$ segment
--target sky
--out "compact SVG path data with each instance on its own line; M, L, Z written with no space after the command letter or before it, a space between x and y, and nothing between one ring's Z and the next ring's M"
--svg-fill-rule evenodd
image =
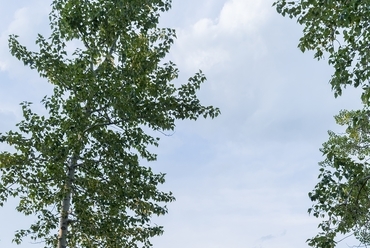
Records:
M308 247L305 241L317 234L319 221L306 213L311 204L307 194L315 187L319 168L317 163L323 159L319 149L328 138L327 130L340 131L333 118L341 109L357 109L361 107L358 91L348 88L340 98L335 99L328 83L332 70L327 64L327 60L316 61L310 52L302 54L296 46L303 30L295 21L277 14L270 0L173 0L172 9L161 17L161 26L175 28L178 37L168 56L180 69L180 82L191 76L201 68L208 78L198 94L204 105L214 105L221 109L222 114L214 120L178 121L175 132L170 136L162 135L160 145L155 151L158 155L158 160L150 164L154 171L167 173L166 182L161 188L173 192L177 200L168 205L169 213L152 221L165 227L164 235L152 239L154 247L167 248L285 248ZM10 1L0 0L0 133L12 129L22 118L19 103L23 101L39 102L51 89L47 82L10 55L7 43L9 34L18 34L21 42L32 49L37 33L48 34L48 16L51 1L41 0L26 0ZM3 225L0 225L0 247L43 247L39 244L32 244L26 241L20 246L11 243L15 229L27 227L34 219L15 212L16 200L10 200L0 211ZM355 240L347 239L339 243L338 248L359 244ZM42 106L36 103L34 110L42 110ZM0 149L6 149L5 145L0 145Z

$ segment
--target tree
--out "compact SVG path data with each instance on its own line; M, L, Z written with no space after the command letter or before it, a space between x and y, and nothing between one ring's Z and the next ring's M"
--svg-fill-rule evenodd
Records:
M165 181L163 173L155 174L151 169L140 164L140 160L155 161L157 156L149 151L150 147L158 146L159 138L149 134L147 130L162 132L174 130L176 119L196 119L201 116L214 118L220 113L218 108L202 105L195 94L206 79L200 70L186 83L176 88L171 81L178 77L178 70L173 62L162 62L176 36L174 30L158 28L159 13L170 9L171 0L53 0L50 16L51 35L48 39L39 34L36 41L39 51L30 51L19 43L15 34L9 38L10 53L33 69L54 86L53 93L41 100L48 114L43 115L32 112L30 102L21 103L24 119L17 125L19 130L0 134L0 140L15 148L15 152L0 152L0 206L10 197L20 198L17 210L23 214L37 216L37 221L26 230L18 230L13 241L20 243L24 237L29 235L34 240L43 240L46 247L151 247L150 238L163 233L163 227L150 224L150 216L167 214L166 203L175 200L171 192L162 192L156 187ZM70 53L72 42L81 46Z
M369 104L370 94L370 87L368 83L370 76L369 64L370 62L370 52L369 48L370 40L370 2L358 0L304 0L294 1L278 0L272 5L276 6L277 11L284 16L288 15L291 18L297 18L298 23L303 26L303 35L300 39L298 47L303 51L310 50L315 52L314 57L318 59L323 58L325 54L328 54L328 62L335 70L330 81L333 90L336 97L342 94L342 89L349 85L356 87L362 86L363 90L362 99L364 103Z
M302 51L310 50L314 51L314 58L321 59L327 54L329 64L333 66L334 72L330 81L335 97L340 96L343 89L350 85L363 88L361 98L364 105L363 110L351 111L343 111L335 117L338 124L346 127L346 134L329 133L329 140L324 144L321 150L325 157L324 161L320 163L319 182L309 196L314 203L308 211L318 218L325 218L319 225L321 232L313 238L308 240L309 245L315 247L335 247L336 243L335 239L338 233L345 234L349 233L354 234L357 239L366 245L370 244L370 168L368 163L370 152L370 88L369 84L370 74L370 52L369 48L370 40L370 2L357 0L305 0L295 1L277 0L274 5L279 13L294 18L303 26L303 33L298 46Z
M336 242L334 239L338 233L346 234L351 233L361 242L366 245L370 245L370 166L369 162L370 156L370 110L366 108L362 110L352 111L342 111L335 117L338 124L347 128L345 134L336 134L333 132L329 132L329 140L323 144L321 151L325 157L325 160L319 163L320 167L319 182L309 196L314 203L313 207L309 209L309 213L311 213L318 218L326 218L323 222L319 224L321 231L316 237L308 240L309 245L316 247L335 247Z

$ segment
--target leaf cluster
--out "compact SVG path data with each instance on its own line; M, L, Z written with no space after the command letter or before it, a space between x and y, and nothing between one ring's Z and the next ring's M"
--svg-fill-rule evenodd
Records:
M338 124L346 127L346 131L343 135L329 131L329 140L323 144L321 151L326 159L320 163L320 167L319 182L309 196L314 203L313 207L308 210L308 212L318 218L326 218L320 225L321 232L315 237L308 240L309 245L316 247L335 247L336 242L334 240L337 233L345 234L352 233L363 243L369 244L369 238L370 234L369 225L370 217L369 213L370 205L370 200L369 196L370 190L370 165L368 162L370 158L370 130L369 121L370 111L365 109L360 111L343 111L335 117Z
M278 12L284 16L297 19L297 22L303 26L303 33L298 46L302 51L311 50L315 52L314 57L320 60L326 54L328 54L328 62L335 70L330 81L335 97L342 95L342 89L350 85L363 88L362 100L365 104L369 103L370 91L368 86L370 74L369 65L370 52L369 48L370 40L370 2L359 0L304 0L294 1L278 0L274 4Z

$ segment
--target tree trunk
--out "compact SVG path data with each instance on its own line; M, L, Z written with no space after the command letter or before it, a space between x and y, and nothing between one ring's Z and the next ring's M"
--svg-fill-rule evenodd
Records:
M65 184L65 198L63 199L60 220L60 225L58 239L58 248L67 248L67 240L68 226L70 222L69 216L70 208L72 197L73 190L72 188L72 184L74 180L75 172L77 165L77 160L78 156L77 155L73 155L70 162L68 174L66 183Z

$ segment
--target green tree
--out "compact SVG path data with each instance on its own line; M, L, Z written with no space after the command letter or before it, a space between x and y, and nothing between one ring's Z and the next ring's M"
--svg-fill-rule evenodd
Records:
M368 105L370 96L370 88L369 84L370 72L369 68L370 58L370 2L359 0L304 0L294 1L278 0L273 4L278 12L285 16L292 18L296 18L299 24L303 26L303 35L300 39L298 47L303 51L310 50L314 51L314 58L322 59L326 53L328 62L335 70L330 82L336 96L342 95L342 89L349 85L356 87L363 87L362 101Z
M161 132L173 130L177 119L196 119L201 116L215 118L219 113L219 109L201 104L195 93L206 79L200 71L179 87L169 82L178 77L178 71L173 63L163 61L175 37L175 30L158 28L159 13L170 10L171 0L53 0L50 18L51 35L48 39L39 34L36 41L39 51L30 51L19 43L15 34L9 38L10 52L49 81L54 87L53 93L41 100L48 114L42 115L32 111L30 102L21 103L24 119L17 125L19 130L0 134L0 140L14 148L15 152L0 152L0 206L10 197L20 198L17 210L26 215L35 215L37 220L28 230L18 230L13 241L20 243L25 236L44 241L46 247L151 247L150 238L163 232L162 227L150 223L151 216L165 214L167 210L165 203L175 200L171 192L161 192L157 187L164 182L164 174L155 174L151 169L140 164L141 159L152 161L156 160L156 155L149 151L150 147L157 146L159 139L144 130L152 130ZM81 45L70 53L70 42Z
M314 51L314 58L321 59L327 55L328 63L335 69L330 81L335 97L340 96L344 87L350 86L363 88L361 98L364 105L363 110L351 111L342 111L335 118L339 125L346 127L346 132L342 134L329 133L329 140L324 144L321 150L325 157L324 161L320 163L319 182L309 196L314 203L309 210L316 218L325 218L319 225L321 232L313 238L308 240L309 245L315 247L335 247L337 234L352 234L365 245L370 244L370 167L368 162L370 153L370 86L369 82L370 76L370 2L358 0L305 0L295 1L277 0L274 5L279 13L296 19L303 27L303 35L300 39L298 47L303 51L310 50Z
M342 111L335 118L337 123L347 128L344 134L336 134L333 132L329 132L329 140L323 144L321 151L326 159L320 163L319 183L315 187L313 191L309 193L309 197L314 203L313 207L309 209L309 213L311 213L318 218L326 218L319 225L321 232L315 237L308 240L309 245L316 247L335 247L336 242L335 239L338 233L345 234L352 234L365 245L370 245L370 163L368 162L370 158L370 110L366 108L362 110L352 111Z

